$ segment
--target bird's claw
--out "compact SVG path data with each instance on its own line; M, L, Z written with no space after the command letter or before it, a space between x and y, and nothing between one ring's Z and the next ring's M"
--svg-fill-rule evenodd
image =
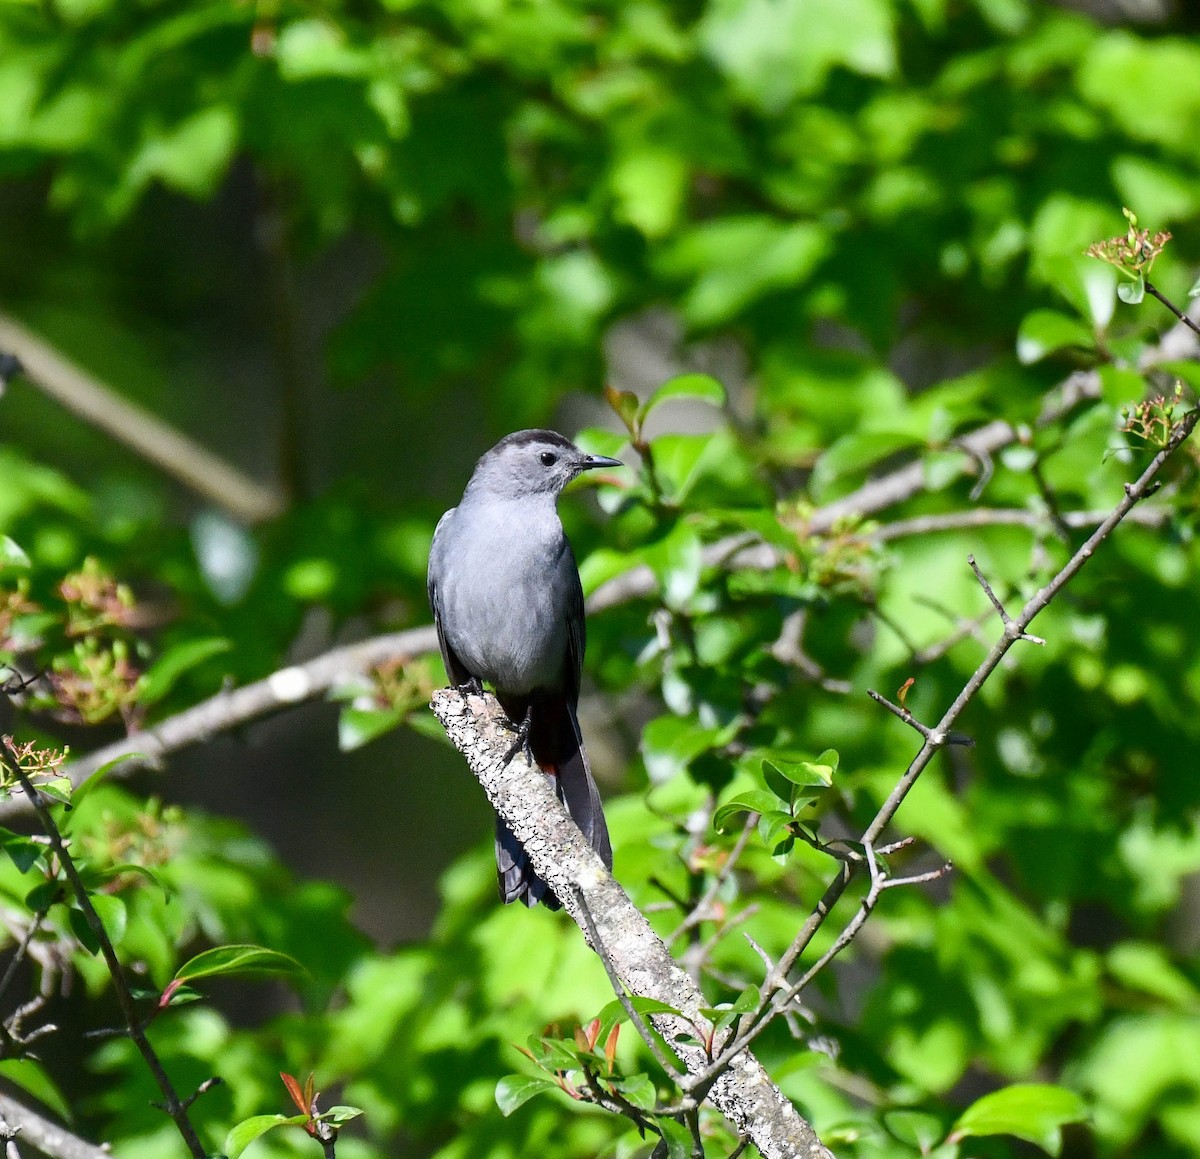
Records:
M532 721L532 704L527 710L523 719L515 729L515 737L513 742L505 753L501 767L506 767L519 752L523 750L531 764L535 763L529 740Z

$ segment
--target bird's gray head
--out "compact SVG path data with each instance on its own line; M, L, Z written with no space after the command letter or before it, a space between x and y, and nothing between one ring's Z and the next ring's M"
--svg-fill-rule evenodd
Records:
M572 480L585 470L622 465L619 460L588 454L555 431L536 429L519 431L505 437L479 459L466 491L467 496L482 494L499 498L518 498L528 496L544 496L553 501Z

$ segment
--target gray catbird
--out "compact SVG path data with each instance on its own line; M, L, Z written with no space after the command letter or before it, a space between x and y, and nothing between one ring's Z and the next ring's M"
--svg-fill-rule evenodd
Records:
M610 870L613 855L601 804L576 718L585 641L584 601L577 566L555 506L564 487L584 470L622 465L619 460L587 454L555 431L526 429L507 436L479 459L459 505L444 514L435 531L428 567L428 592L448 677L460 690L489 682L509 719L518 727L518 745L524 743L542 769L557 776L557 792L574 821ZM523 848L501 819L497 818L496 849L500 893L504 903L560 905L533 870Z

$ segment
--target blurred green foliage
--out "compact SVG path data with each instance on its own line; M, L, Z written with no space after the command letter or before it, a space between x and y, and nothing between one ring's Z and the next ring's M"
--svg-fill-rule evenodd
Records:
M705 949L711 1001L733 1001L763 970L742 932L777 957L837 867L785 828L793 818L827 838L859 834L916 750L916 735L862 695L874 686L932 722L950 702L999 628L964 560L970 550L1011 608L1052 573L1083 534L1055 527L1057 513L1109 509L1153 449L1121 415L1147 395L1200 386L1195 360L1149 369L1140 359L1171 320L1155 303L1119 304L1116 272L1081 251L1125 229L1121 206L1175 237L1154 267L1154 284L1182 305L1200 262L1200 51L1195 13L1124 28L1032 0L450 0L444 3L43 0L0 7L0 303L118 388L251 467L283 473L295 499L287 515L252 532L189 504L152 472L16 380L0 403L0 635L3 658L55 673L57 701L18 721L21 734L92 742L79 723L152 721L286 664L300 632L424 624L424 557L436 515L453 501L475 456L504 431L585 413L577 393L599 394L608 353L639 326L661 342L639 396L677 369L725 371L727 392L697 373L652 411L614 392L609 426L581 436L606 454L639 444L644 467L596 488L601 514L564 510L589 589L647 564L656 592L591 618L588 659L624 792L609 803L618 877L665 934L710 884L743 828L738 796L767 814L719 891L719 916L675 944ZM1033 628L1047 645L1020 647L961 722L977 746L949 751L921 779L897 822L921 843L897 859L902 872L953 859L955 874L932 887L891 890L840 967L819 976L796 1037L780 1022L755 1051L840 1156L1074 1156L1182 1158L1200 1153L1200 804L1194 459L1183 454L1156 502L1172 509L1163 526L1125 526ZM373 946L354 929L345 892L286 870L254 829L103 783L68 815L70 839L94 872L119 953L157 993L205 946L259 943L305 965L292 993L261 981L247 994L197 983L202 1001L161 1013L150 1033L182 1090L222 1075L191 1113L214 1151L237 1121L292 1109L278 1072L304 1076L365 1112L338 1141L342 1158L645 1155L651 1147L627 1124L553 1093L501 1115L496 1082L525 1063L512 1044L592 1019L612 998L601 968L562 916L496 908L483 836L443 874L433 929L396 950ZM0 1074L133 1159L179 1152L148 1072L125 1039L0 1061ZM86 982L56 1020L90 1029L114 1020L103 964L81 945L69 902L54 898L36 942ZM347 749L411 716L435 677L417 665L383 673L342 712ZM898 507L807 537L811 511L908 458L922 462L925 488ZM51 896L45 852L5 836L0 911L13 932ZM889 537L890 521L978 507L1024 511L1032 523ZM734 533L783 550L787 566L752 572L706 563L703 547ZM980 477L955 437L994 417L1029 428ZM373 771L364 811L402 813L418 762ZM1039 425L1048 390L1075 369L1097 366L1101 392ZM314 1155L319 1145L295 1128L254 1141L249 1156ZM616 1063L662 1078L626 1027ZM809 953L825 950L861 896L851 891ZM803 655L778 646L801 613ZM802 766L831 768L832 787L803 780ZM709 1121L713 1156L735 1143ZM311 771L335 795L339 770ZM92 576L92 599L63 578Z

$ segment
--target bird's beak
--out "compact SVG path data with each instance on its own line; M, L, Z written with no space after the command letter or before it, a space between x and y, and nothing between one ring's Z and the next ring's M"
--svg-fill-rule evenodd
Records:
M582 469L587 470L609 467L620 467L624 465L621 460L609 457L594 455L587 455L584 463Z

